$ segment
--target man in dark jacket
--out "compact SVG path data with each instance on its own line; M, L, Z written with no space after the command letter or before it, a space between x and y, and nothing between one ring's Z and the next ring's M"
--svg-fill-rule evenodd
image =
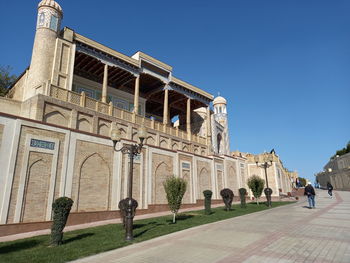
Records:
M308 184L305 188L304 195L306 195L308 198L309 208L312 209L310 208L315 208L315 194L316 196L314 188L312 186L311 182L308 182Z
M332 193L333 187L330 182L327 182L327 185L328 193L330 197L331 199L332 197Z

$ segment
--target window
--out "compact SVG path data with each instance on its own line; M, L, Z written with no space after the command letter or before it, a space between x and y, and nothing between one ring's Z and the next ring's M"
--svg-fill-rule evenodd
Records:
M50 25L50 29L55 30L53 31L57 31L58 23L58 17L57 17L53 15L51 15Z
M45 14L44 12L40 12L38 16L38 27L44 26L45 18Z
M222 137L220 133L218 134L217 135L217 153L220 153L221 147L221 145Z

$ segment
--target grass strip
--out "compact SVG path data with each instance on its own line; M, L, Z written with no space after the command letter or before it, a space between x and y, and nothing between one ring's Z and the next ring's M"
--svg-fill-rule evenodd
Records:
M235 217L268 209L265 204L256 205L255 203L249 203L245 209L237 205L233 205L231 211L224 211L224 207L213 208L211 215L205 215L203 210L193 211L181 213L177 216L177 222L173 224L171 215L134 221L134 240L130 242L123 241L125 232L121 224L112 224L101 226L66 232L64 235L63 245L55 247L49 247L50 235L44 235L13 241L0 243L0 262L24 262L28 263L33 262L37 263L46 262L54 263L65 262L111 250L132 244L193 227ZM273 202L271 206L276 207L292 203L293 202Z

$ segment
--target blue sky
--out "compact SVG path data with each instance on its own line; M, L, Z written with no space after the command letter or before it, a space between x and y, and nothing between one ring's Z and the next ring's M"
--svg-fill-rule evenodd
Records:
M64 13L63 26L67 26L84 35L125 54L130 55L139 50L173 66L174 75L215 95L219 93L228 100L231 149L255 153L275 149L288 169L298 171L300 176L312 179L314 173L318 172L333 154L350 140L350 33L350 1L293 0L195 1L76 1L60 0ZM0 1L2 32L0 47L0 65L12 65L14 74L19 74L29 65L35 30L37 1Z

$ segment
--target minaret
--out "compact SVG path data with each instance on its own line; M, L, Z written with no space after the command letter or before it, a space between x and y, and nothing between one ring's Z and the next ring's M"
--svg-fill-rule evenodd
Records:
M53 0L42 0L38 5L38 14L36 27L36 31L33 48L31 61L27 83L23 96L23 101L33 96L38 93L44 93L43 88L37 88L41 85L51 79L52 70L56 41L60 28L61 21L63 17L63 11L59 4Z
M215 144L217 148L219 143L222 146L219 146L220 152L217 153L220 154L225 154L229 155L230 153L230 145L228 127L228 122L227 109L226 107L227 103L226 99L220 96L219 96L214 99L213 103L214 109L214 120L216 121L223 126L224 129L223 134L216 134L216 136L220 136L220 141L219 138L214 138L216 139L216 143ZM217 152L216 148L213 152Z

